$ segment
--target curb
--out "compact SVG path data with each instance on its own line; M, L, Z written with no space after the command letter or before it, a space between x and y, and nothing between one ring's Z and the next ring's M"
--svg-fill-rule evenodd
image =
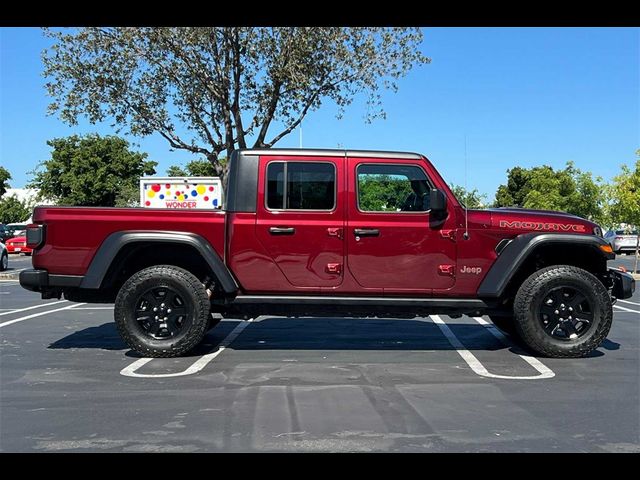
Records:
M19 278L20 271L22 271L22 269L20 270L4 272L0 272L0 280L18 280Z

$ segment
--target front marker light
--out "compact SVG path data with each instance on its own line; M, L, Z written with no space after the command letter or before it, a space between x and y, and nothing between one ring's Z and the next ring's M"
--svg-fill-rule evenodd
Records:
M613 253L613 249L612 249L611 245L599 245L599 247L603 252L608 253Z

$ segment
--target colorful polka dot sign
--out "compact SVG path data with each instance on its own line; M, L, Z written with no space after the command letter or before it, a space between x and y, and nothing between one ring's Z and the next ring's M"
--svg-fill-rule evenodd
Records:
M213 177L190 177L160 178L148 177L140 180L141 206L148 208L181 209L222 209L222 191L220 179Z

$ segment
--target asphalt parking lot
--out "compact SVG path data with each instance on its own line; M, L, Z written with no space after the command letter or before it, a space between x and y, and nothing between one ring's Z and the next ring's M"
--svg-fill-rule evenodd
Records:
M437 317L410 320L261 317L253 321L225 320L208 333L204 346L187 358L142 360L122 344L113 323L111 306L42 299L11 281L0 281L0 447L4 452L113 451L305 451L408 451L451 452L483 451L602 452L640 452L640 292L626 301L617 303L611 333L601 348L583 360L534 358L515 347L484 319Z
M31 268L32 262L31 263L32 257L22 254L10 254L9 256L7 273L19 271L27 268Z

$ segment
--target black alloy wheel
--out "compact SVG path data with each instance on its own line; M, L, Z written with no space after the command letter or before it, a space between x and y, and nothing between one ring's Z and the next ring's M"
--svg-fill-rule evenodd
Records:
M593 324L594 316L594 309L588 297L576 289L568 286L563 286L552 289L545 297L539 309L539 319L543 326L544 332L554 338L564 340L573 340L586 334Z
M135 311L136 319L141 329L148 335L156 339L165 339L179 335L184 329L189 327L191 320L192 310L176 290L167 286L150 288L139 297Z

